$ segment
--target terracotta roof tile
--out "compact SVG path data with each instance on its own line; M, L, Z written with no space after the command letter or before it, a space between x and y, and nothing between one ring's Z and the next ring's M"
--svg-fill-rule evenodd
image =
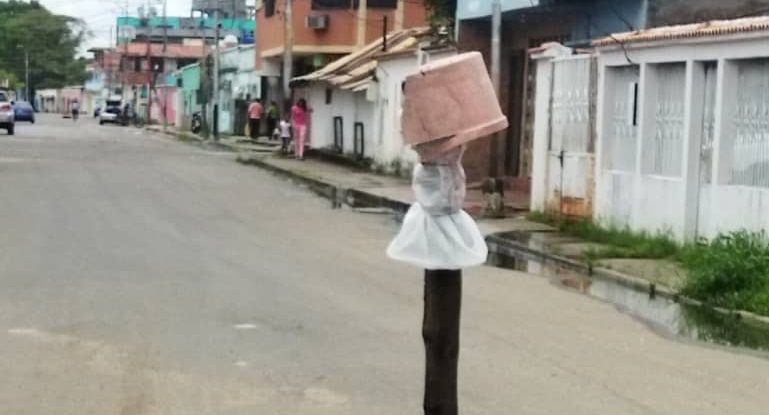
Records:
M381 38L368 44L361 49L337 60L314 72L300 77L294 78L291 82L324 82L342 89L355 90L361 90L366 82L372 78L378 64L377 58L381 54L383 39ZM388 52L400 52L417 49L420 40L428 38L431 32L430 27L416 27L393 32L389 34L387 39L388 47Z
M729 20L716 20L691 24L660 27L638 31L619 33L594 41L593 46L608 46L625 43L649 42L718 36L741 33L769 31L769 16L754 17Z

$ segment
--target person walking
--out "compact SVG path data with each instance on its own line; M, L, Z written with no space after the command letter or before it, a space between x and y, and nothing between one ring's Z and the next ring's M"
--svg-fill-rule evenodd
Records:
M266 114L267 118L268 132L271 133L276 130L278 125L279 115L278 107L275 101L271 101L267 109Z
M72 102L71 106L71 110L73 121L77 121L79 116L80 108L79 101L76 99Z
M260 99L257 99L249 105L248 111L249 119L250 135L253 140L257 140L259 136L261 119L264 113L264 108L262 104Z
M308 110L305 98L301 98L297 102L291 109L291 114L293 126L294 138L295 155L298 160L303 160L304 148L307 136L308 122Z

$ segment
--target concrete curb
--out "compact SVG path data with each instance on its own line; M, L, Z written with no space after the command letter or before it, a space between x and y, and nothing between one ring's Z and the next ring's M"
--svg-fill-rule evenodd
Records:
M551 263L586 275L616 282L628 288L671 300L682 304L707 308L721 314L764 324L769 324L769 317L742 310L732 310L711 306L695 299L682 295L670 287L659 285L641 278L602 267L593 267L584 262L561 256L545 250L535 249L513 240L503 238L496 235L490 235L485 238L490 251L512 257L519 257L539 261L545 264Z
M163 131L162 127L154 126L145 126L145 130L153 133L162 134L172 137L181 142L194 144L199 146L203 146L209 144L217 146L228 151L236 152L240 151L237 147L226 143L218 142L214 142L210 139L206 139L196 134L190 132L170 130Z
M306 186L314 193L322 197L329 199L335 207L346 205L355 208L360 208L383 207L399 213L405 213L411 205L408 203L374 194L361 189L352 188L348 188L294 171L276 166L264 160L264 158L239 156L236 161L242 164L256 166L277 175L284 177L302 184Z

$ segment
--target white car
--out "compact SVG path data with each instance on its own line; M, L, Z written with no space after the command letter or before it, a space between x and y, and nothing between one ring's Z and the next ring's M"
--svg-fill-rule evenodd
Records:
M99 124L102 125L106 123L123 124L124 122L123 117L121 117L121 111L120 107L116 106L109 106L100 112L99 117Z
M8 101L7 97L4 93L0 93L0 129L5 129L8 135L14 135L15 123L15 118L14 109L12 103Z

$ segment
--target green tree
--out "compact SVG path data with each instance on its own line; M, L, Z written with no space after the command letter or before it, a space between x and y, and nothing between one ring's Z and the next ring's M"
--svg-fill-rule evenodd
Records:
M13 0L0 3L0 70L13 74L17 80L25 80L25 58L29 56L30 85L32 89L51 87L55 88L75 84L81 84L85 77L85 60L77 57L77 52L86 34L85 25L81 20L66 16L55 15L35 1L28 3Z

